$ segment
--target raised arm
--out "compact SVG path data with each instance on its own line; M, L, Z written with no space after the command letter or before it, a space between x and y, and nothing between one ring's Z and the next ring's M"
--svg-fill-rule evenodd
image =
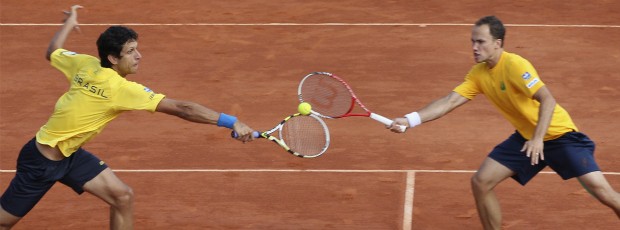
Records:
M185 120L198 123L211 124L230 128L239 134L238 140L245 142L253 140L252 132L255 131L232 116L217 112L204 106L193 102L176 100L165 98L157 105L156 111L179 117Z
M464 104L470 100L455 92L451 92L446 96L438 99L432 102L421 109L419 111L408 114L404 117L400 118L395 118L394 123L389 128L394 132L401 133L399 132L403 132L397 128L397 125L402 125L408 127L413 127L422 123L434 120L439 118L445 115L454 109Z
M57 49L62 48L70 32L74 29L79 29L77 19L77 10L83 8L83 7L79 5L75 5L71 7L71 12L64 12L67 16L62 27L55 35L52 39L48 47L46 54L46 59L49 61L52 53Z

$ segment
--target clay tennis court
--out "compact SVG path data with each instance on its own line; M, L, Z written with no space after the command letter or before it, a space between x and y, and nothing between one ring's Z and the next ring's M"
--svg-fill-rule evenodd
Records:
M484 15L494 14L507 25L506 51L518 53L531 61L559 103L568 110L578 127L597 143L596 157L609 182L620 191L620 88L620 2L603 0L489 1L378 1L366 0L320 1L252 0L230 1L60 1L42 0L33 5L13 0L0 0L0 188L3 193L14 174L18 151L46 121L58 97L67 89L67 81L43 58L49 41L60 26L62 11L77 3L86 7L78 12L82 34L72 33L64 46L70 50L96 55L95 39L108 25L125 24L140 33L139 48L143 56L139 73L128 77L172 98L194 101L236 116L257 130L268 129L297 109L297 85L303 76L314 71L328 71L345 78L368 108L387 117L402 116L449 92L460 82L473 63L470 44L471 24ZM167 115L133 111L120 116L84 148L101 157L135 192L135 229L481 229L468 181L490 149L513 133L512 127L481 95L444 118L412 129L403 135L394 134L368 118L328 120L333 142L327 153L316 159L296 158L263 139L244 144L230 139L228 129L190 123ZM618 229L620 223L612 210L598 203L574 179L566 181L547 170L524 187L509 179L496 188L503 209L504 229ZM58 183L14 229L104 229L108 228L108 205L89 194L79 195Z

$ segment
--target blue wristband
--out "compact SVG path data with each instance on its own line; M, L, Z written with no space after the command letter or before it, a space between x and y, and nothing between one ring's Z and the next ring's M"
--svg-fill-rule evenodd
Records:
M220 116L217 122L217 126L224 127L231 129L233 128L233 126L237 120L237 118L233 116L225 114L226 113L220 113Z

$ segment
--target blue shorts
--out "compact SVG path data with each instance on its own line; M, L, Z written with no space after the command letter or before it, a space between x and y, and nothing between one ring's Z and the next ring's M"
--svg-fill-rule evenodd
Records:
M502 143L496 146L488 156L516 173L511 177L523 186L548 165L552 169L565 180L584 175L588 173L600 170L594 159L595 144L585 135L579 132L569 132L554 140L545 141L543 151L545 160L541 160L537 165L531 165L531 158L526 156L525 152L520 151L527 140L521 136L517 131Z
M18 157L16 174L10 183L7 189L0 199L0 204L3 209L13 215L19 217L25 216L54 184L58 181L72 188L76 193L80 194L84 192L83 187L85 183L91 180L108 167L105 163L92 154L80 148L69 157L59 161L52 161L43 156L38 150L35 143L34 137L22 148Z

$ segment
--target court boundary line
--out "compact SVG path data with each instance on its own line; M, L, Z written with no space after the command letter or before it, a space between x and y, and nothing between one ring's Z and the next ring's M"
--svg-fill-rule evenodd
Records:
M275 22L273 23L120 23L116 24L106 23L88 23L80 24L80 26L109 26L113 25L136 26L416 26L420 27L437 26L471 26L474 24L466 23L281 23ZM620 25L583 24L503 24L507 27L555 27L578 28L620 28ZM61 26L64 24L58 23L0 23L0 26Z
M406 184L405 193L404 205L403 218L403 225L402 229L405 230L411 230L413 225L413 209L414 205L413 200L414 202L415 180L415 172L407 172L406 181L405 186Z
M410 173L408 172L417 173L474 173L478 170L420 170L412 169L380 170L382 169L374 170L341 169L111 169L115 172L134 173L171 173L178 172L182 173L203 172L275 172L303 172L326 173ZM620 172L601 172L605 175L620 175ZM0 170L0 173L15 173L17 170ZM541 174L556 174L556 172L550 171L542 171Z

